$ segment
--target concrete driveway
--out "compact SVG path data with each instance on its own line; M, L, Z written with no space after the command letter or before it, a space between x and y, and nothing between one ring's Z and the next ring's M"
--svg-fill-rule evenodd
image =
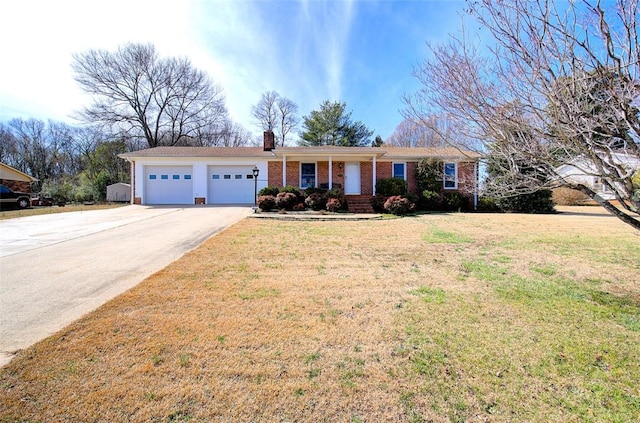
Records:
M16 352L41 340L137 284L150 275L163 268L216 233L246 217L251 211L250 207L170 206L153 207L149 206L130 205L112 209L54 214L19 218L0 221L0 366L6 364Z

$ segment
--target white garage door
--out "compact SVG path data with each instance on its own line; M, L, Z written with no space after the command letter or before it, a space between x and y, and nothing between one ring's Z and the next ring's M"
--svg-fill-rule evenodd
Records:
M215 204L254 204L254 182L252 170L254 166L208 166L208 198L210 203Z
M192 173L192 166L145 166L145 204L193 204L194 200L193 194Z

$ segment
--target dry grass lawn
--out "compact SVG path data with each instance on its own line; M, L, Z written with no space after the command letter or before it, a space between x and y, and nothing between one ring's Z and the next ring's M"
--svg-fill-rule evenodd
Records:
M597 208L580 208L578 213L554 215L435 214L377 221L293 222L247 219L209 240L167 268L57 334L22 352L0 372L0 422L263 422L636 421L640 419L640 235Z

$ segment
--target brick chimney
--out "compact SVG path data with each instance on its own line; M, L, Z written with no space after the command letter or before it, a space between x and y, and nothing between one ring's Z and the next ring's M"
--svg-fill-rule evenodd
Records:
M274 132L272 131L264 131L263 146L264 144L264 151L271 151L275 149L275 139Z

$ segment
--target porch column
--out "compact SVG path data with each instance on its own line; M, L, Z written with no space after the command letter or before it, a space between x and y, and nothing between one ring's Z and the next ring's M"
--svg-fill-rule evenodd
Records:
M372 190L374 197L376 194L376 182L377 178L376 165L376 157L374 154L373 158L372 173L373 176L372 179Z
M329 189L333 189L332 172L332 156L329 156L329 163L328 161L329 173L328 171L329 177L328 183L329 185Z
M283 187L287 185L286 172L286 157L287 156L283 155L283 165L282 174L283 172L282 179L282 185Z

